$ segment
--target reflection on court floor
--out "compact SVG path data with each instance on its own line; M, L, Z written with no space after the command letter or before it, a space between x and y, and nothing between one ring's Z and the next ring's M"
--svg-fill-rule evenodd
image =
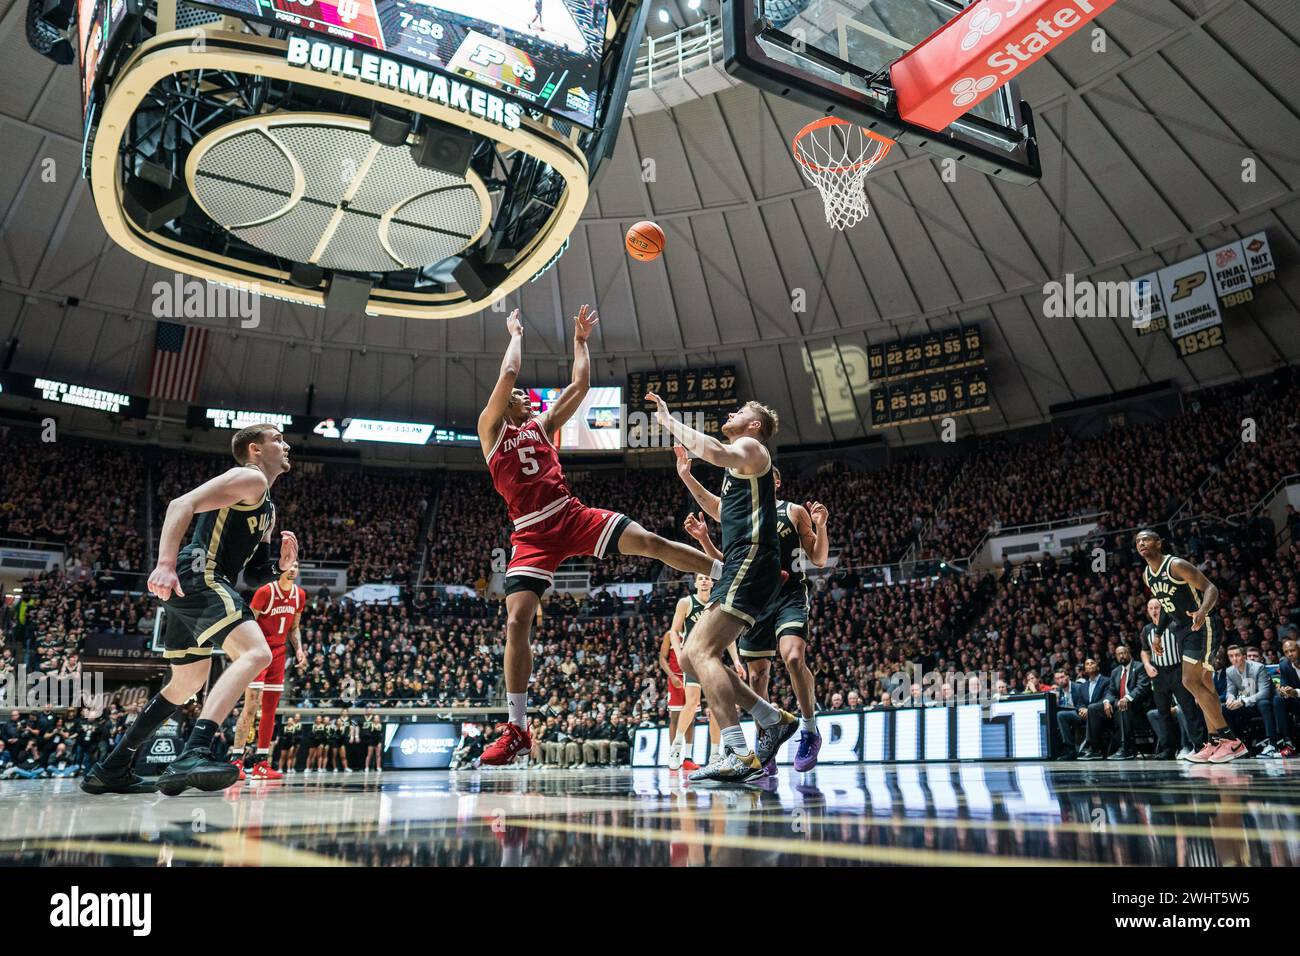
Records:
M663 769L574 771L512 770L294 776L283 782L247 784L217 795L89 797L70 780L0 783L0 861L7 865L251 865L255 866L550 865L1030 865L1295 866L1300 860L1297 787L1300 766L1290 761L1249 760L1221 766L1165 762L1140 765L982 764L830 766L805 775L784 769L779 777L734 790L687 787L679 775Z

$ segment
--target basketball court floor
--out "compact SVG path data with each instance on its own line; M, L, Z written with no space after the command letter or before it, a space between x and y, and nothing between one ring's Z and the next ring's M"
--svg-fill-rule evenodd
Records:
M1001 866L1294 866L1300 863L1300 761L1244 759L1224 766L1181 763L998 763L826 766L806 775L783 769L781 777L739 789L684 788L680 775L661 769L443 771L294 775L281 782L245 783L220 794L90 797L73 780L0 782L0 798L9 811L0 822L0 862L11 866L345 866L462 865L495 866L611 865L634 866L860 865Z

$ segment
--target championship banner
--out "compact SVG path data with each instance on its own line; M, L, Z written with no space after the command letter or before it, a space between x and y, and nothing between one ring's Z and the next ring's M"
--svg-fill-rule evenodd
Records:
M1162 292L1168 312L1168 329L1171 338L1178 339L1189 334L1221 324L1222 316L1211 275L1209 257L1203 254L1163 269L1158 273Z
M1242 239L1242 245L1247 257L1247 267L1255 286L1276 279L1276 266L1271 251L1266 233L1260 232Z
M890 80L896 91L898 113L905 121L936 131L943 131L1031 65L1062 44L1067 38L1114 4L1117 0L980 0L890 66Z
M1131 301L1137 304L1137 308L1142 310L1140 315L1135 313L1133 325L1140 336L1167 329L1167 315L1157 271L1132 279L1132 292Z

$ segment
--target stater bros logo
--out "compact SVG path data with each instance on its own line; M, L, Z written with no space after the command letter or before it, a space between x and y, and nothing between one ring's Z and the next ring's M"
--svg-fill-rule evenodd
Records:
M486 91L411 64L400 63L387 57L299 37L290 37L286 51L286 61L293 66L351 77L438 103L496 124L510 130L519 129L523 107Z

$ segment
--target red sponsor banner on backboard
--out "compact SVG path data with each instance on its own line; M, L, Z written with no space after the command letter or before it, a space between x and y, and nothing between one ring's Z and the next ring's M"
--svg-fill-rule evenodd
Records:
M980 0L891 65L891 81L896 90L899 114L907 122L940 132L1064 41L1068 37L1114 4L1117 0Z

